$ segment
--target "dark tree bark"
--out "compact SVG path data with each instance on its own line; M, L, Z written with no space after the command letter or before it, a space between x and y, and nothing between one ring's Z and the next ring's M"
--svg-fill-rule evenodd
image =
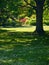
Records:
M40 34L43 34L44 33L43 26L43 9L44 1L46 0L39 1L41 0L35 0L37 9L36 10L36 32Z
M45 0L34 0L36 4L36 6L34 6L27 2L27 0L23 0L28 4L26 5L30 5L36 12L36 32L41 35L42 34L43 35L44 34L43 25L43 8Z

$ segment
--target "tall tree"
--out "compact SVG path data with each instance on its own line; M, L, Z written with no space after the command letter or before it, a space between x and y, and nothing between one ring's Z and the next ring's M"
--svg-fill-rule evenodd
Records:
M36 30L39 34L43 34L44 33L43 28L43 8L45 0L35 0L36 4L36 8L37 6L36 11Z
M36 5L34 7L33 4L27 2L27 0L23 0L34 9L35 9L36 13L36 31L37 33L42 34L44 33L43 26L43 8L45 0L35 0L34 1ZM32 1L33 1L33 0L32 0Z

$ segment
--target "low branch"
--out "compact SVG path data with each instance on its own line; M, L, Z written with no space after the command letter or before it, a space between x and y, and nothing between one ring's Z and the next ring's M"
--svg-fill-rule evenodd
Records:
M25 1L27 5L29 5L34 9L36 10L36 6L34 6L26 1L27 0L23 0Z

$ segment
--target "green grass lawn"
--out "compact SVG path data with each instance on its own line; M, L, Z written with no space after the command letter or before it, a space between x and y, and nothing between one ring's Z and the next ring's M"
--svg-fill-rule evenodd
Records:
M7 30L4 30L0 29L0 65L49 65L49 30L48 33L47 31L48 35L40 36L33 34L33 32L11 32Z

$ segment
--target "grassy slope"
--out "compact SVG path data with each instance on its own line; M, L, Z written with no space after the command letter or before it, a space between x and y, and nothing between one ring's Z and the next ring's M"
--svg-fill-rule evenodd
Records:
M34 35L33 36L32 32L11 32L3 30L0 30L0 65L49 65L49 35L42 36Z

